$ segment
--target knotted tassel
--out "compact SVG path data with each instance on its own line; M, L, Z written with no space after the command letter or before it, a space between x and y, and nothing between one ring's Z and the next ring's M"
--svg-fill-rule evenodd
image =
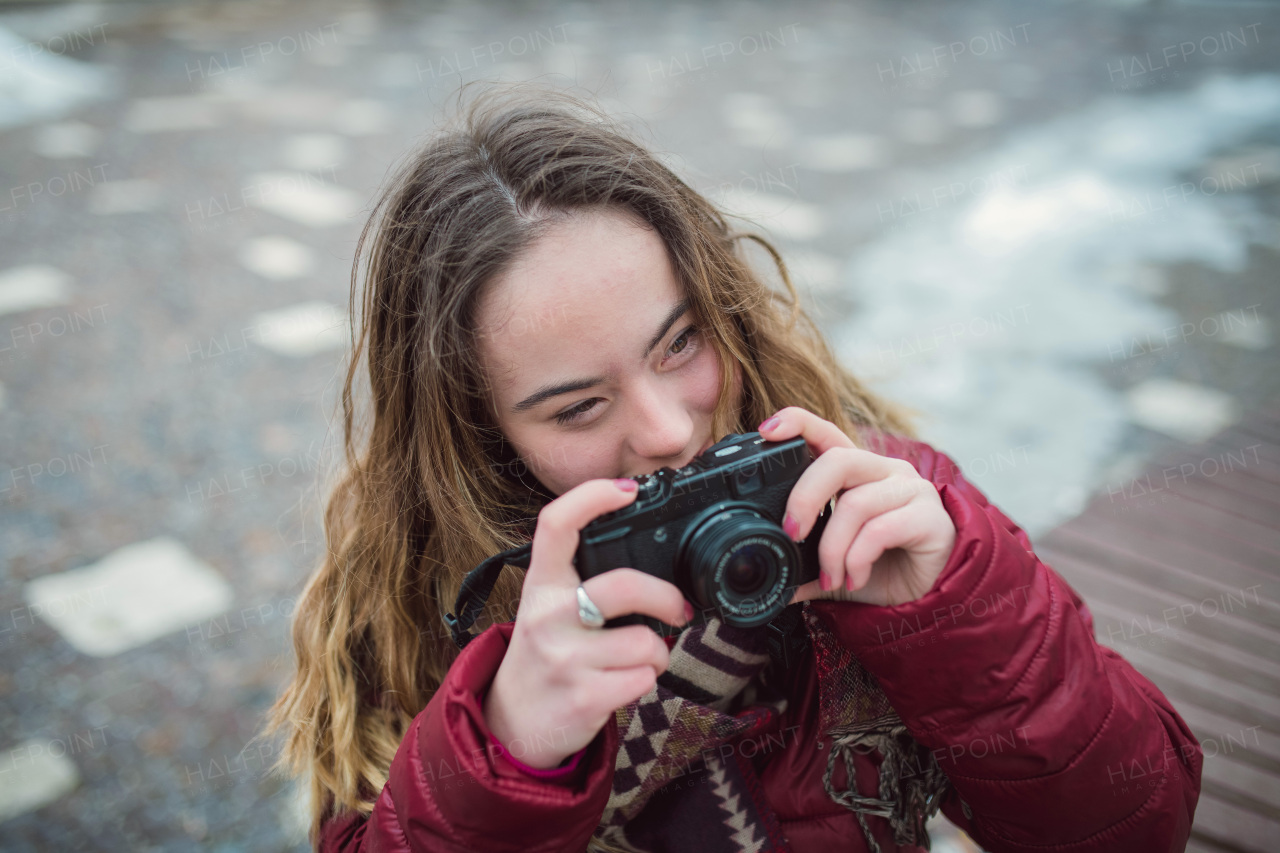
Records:
M932 849L926 823L938 810L949 783L934 754L915 741L900 720L881 720L865 725L829 730L832 741L823 782L829 798L854 812L862 829L871 853L881 853L881 849L873 837L865 820L868 814L884 818L890 822L897 845L912 845ZM869 754L877 750L882 756L879 772L879 798L863 796L858 793L854 754ZM837 757L844 760L848 785L848 790L836 791L832 781Z

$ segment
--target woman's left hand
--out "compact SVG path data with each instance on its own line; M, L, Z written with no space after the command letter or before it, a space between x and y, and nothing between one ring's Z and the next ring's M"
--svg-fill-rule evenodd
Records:
M795 542L806 537L832 496L836 496L835 508L819 540L820 579L798 587L790 603L813 599L834 599L888 606L917 600L930 590L948 560L956 538L955 526L944 508L936 486L921 476L909 462L860 449L838 426L802 408L784 407L758 429L768 441L781 441L801 435L816 458L803 473L789 495L783 527Z

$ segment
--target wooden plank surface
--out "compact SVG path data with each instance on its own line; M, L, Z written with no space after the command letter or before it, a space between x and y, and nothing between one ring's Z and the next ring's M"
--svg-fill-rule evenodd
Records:
M1201 794L1188 851L1269 853L1280 848L1280 572L1280 412L1260 412L1200 445L1169 445L1140 474L1102 490L1080 515L1039 539L1036 553L1068 581L1091 607L1098 641L1116 650L1165 692L1201 743L1205 755Z

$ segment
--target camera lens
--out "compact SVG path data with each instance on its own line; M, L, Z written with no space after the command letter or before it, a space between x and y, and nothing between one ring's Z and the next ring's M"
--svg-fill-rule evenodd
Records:
M753 543L735 550L727 559L724 575L725 584L734 592L744 595L759 593L769 575L768 558L764 549Z
M784 608L799 564L799 553L795 545L776 523L750 504L730 504L718 507L690 525L682 541L676 568L677 583L696 607L716 610L724 622L741 627L750 627L766 624Z

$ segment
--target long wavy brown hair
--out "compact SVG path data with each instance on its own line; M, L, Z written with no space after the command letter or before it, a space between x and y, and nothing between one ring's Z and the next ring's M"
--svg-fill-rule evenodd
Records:
M358 241L351 288L352 352L341 395L345 465L324 509L326 553L301 595L291 628L297 671L270 711L266 733L286 731L276 772L309 780L312 844L326 816L345 810L369 814L407 728L437 690L459 652L442 626L466 573L489 555L529 540L538 510L554 496L532 478L497 428L490 387L479 366L473 316L485 287L562 214L609 206L636 214L662 237L694 314L723 363L742 365L740 406L730 412L732 371L721 370L721 397L712 422L715 436L748 431L783 406L798 405L838 424L913 435L904 411L873 395L839 364L801 302L779 252L764 236L731 228L726 215L682 180L627 128L588 98L529 84L486 88L472 99L462 87L455 112L396 167L378 198ZM523 576L510 567L499 581L478 629L514 618ZM764 248L776 266L785 293L753 272L744 240Z

